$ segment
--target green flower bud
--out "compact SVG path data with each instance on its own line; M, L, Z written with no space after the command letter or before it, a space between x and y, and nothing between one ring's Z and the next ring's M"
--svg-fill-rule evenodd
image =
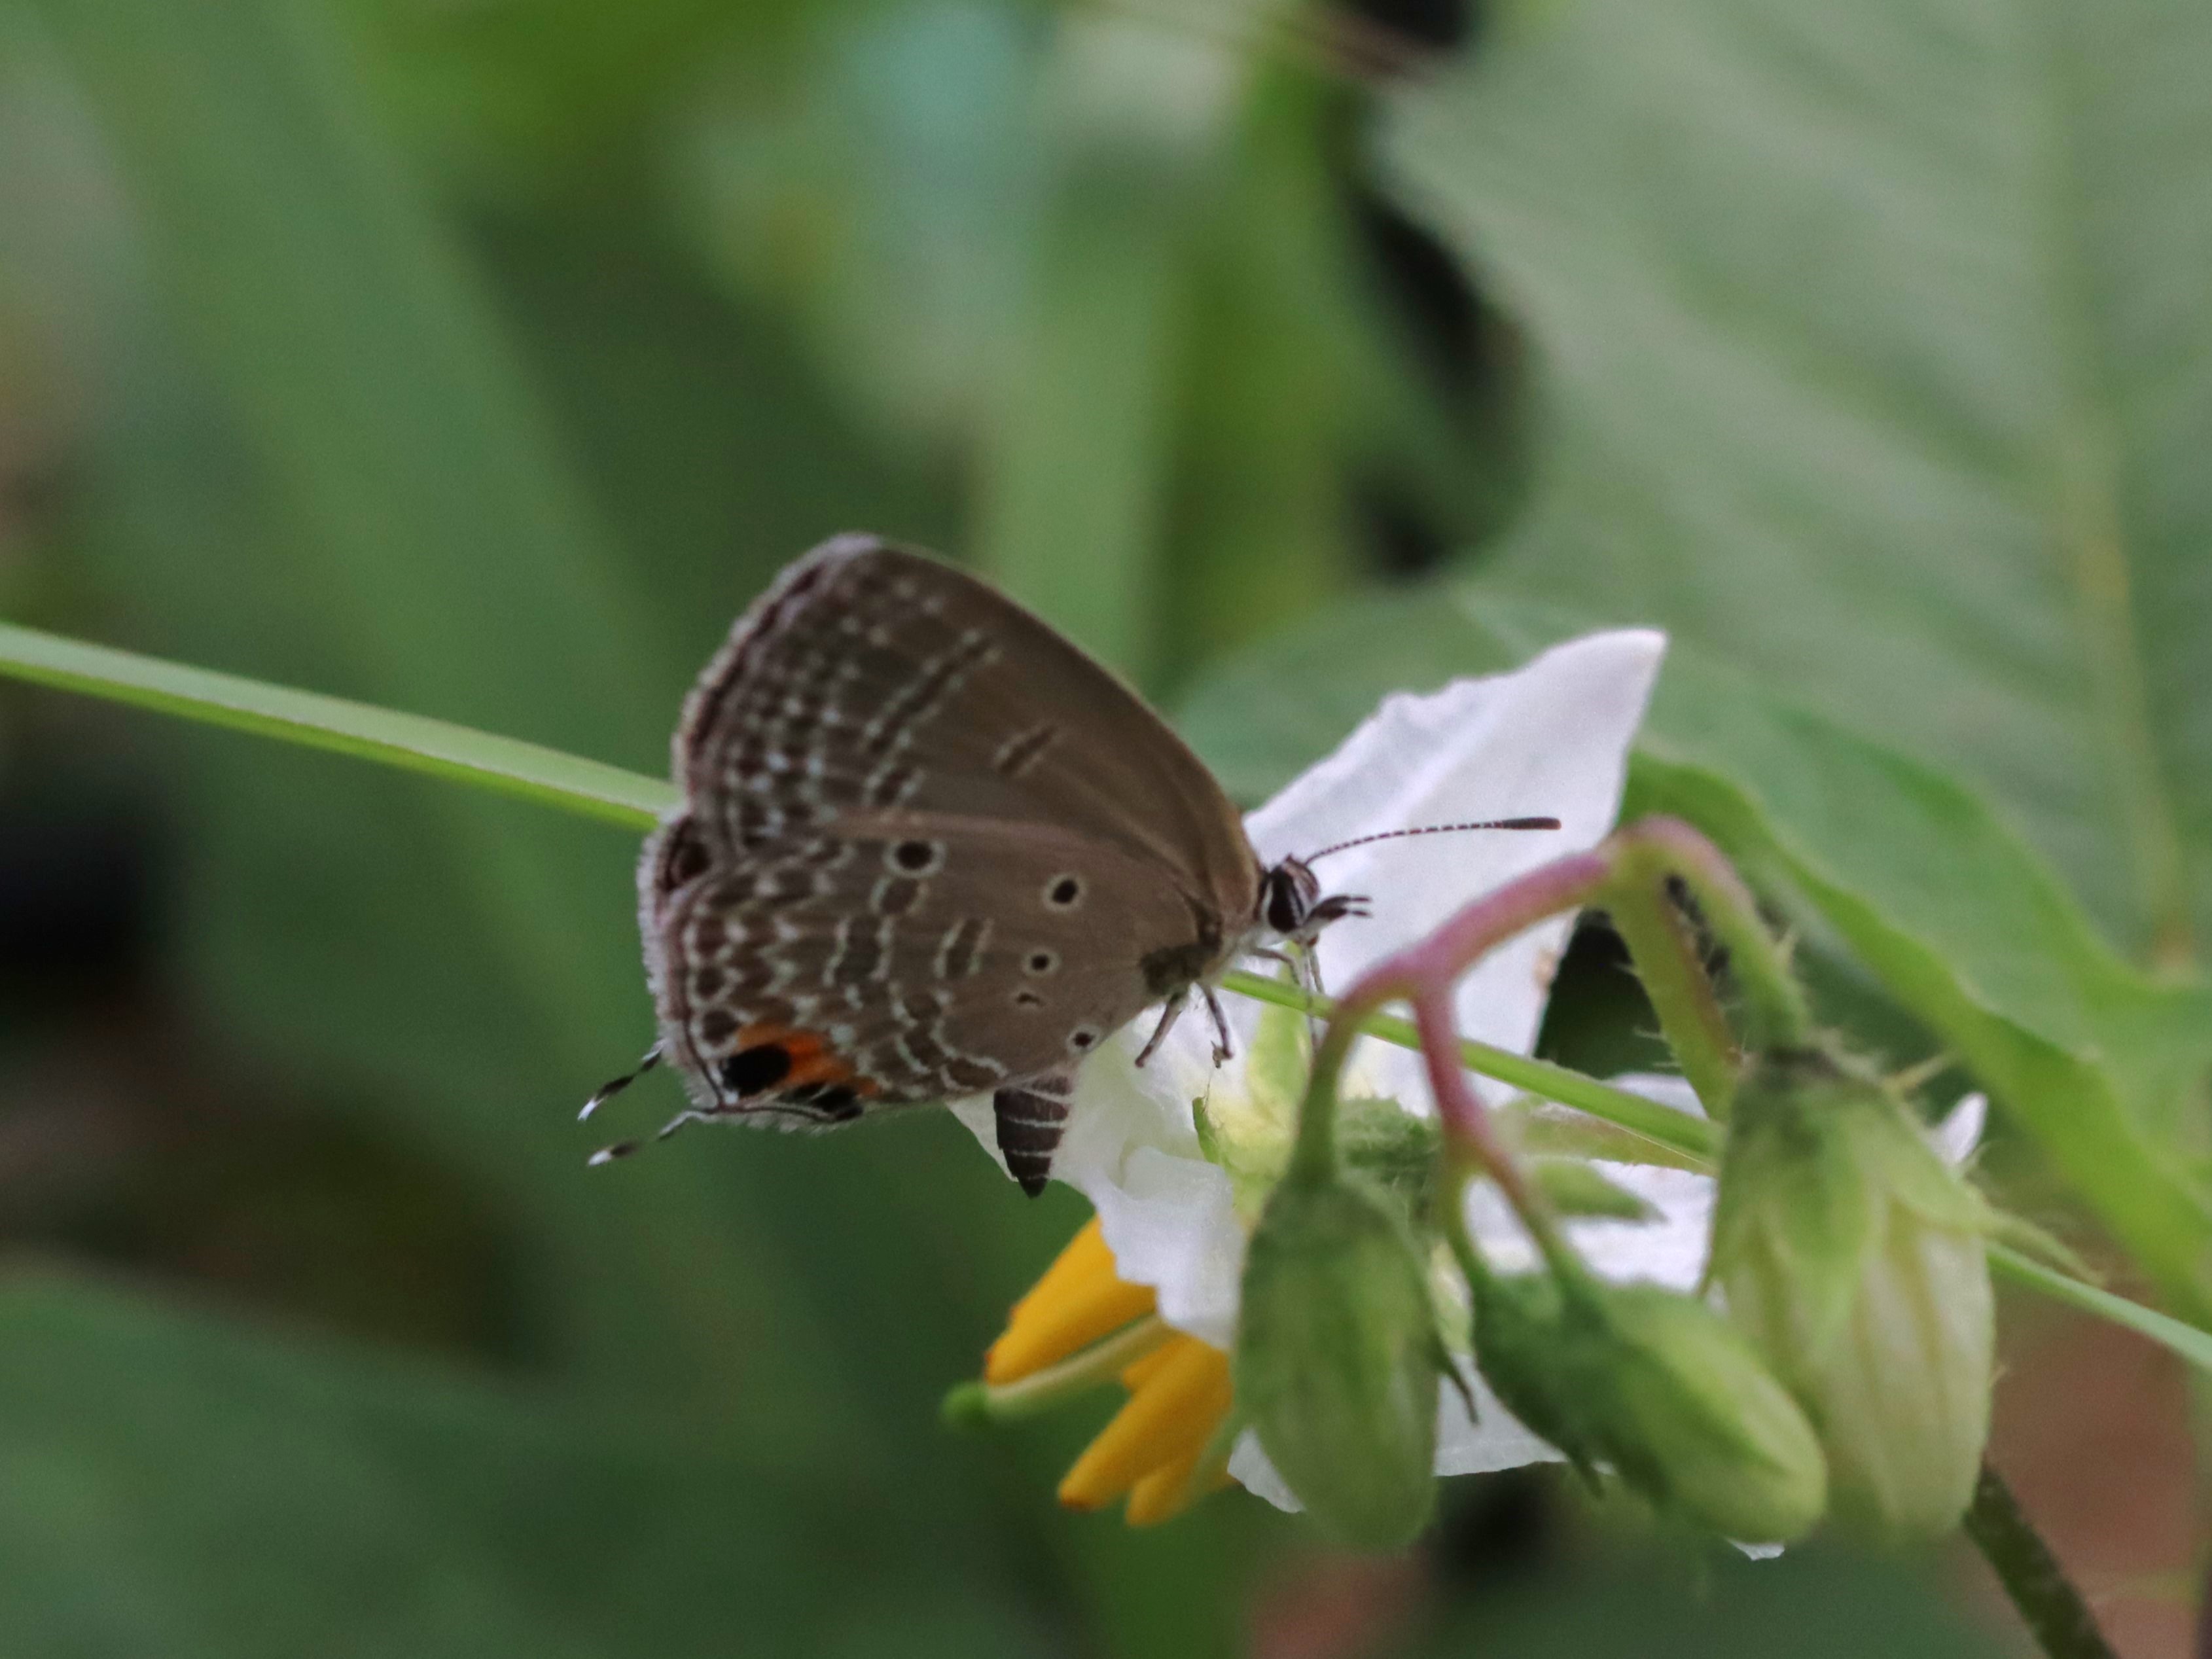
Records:
M1346 1545L1378 1550L1401 1547L1420 1532L1432 1510L1438 1386L1443 1357L1422 1260L1398 1206L1357 1176L1293 1171L1273 1192L1249 1244L1235 1359L1236 1402L1279 1472L1323 1529Z
M1810 1530L1824 1510L1826 1485L1823 1454L1804 1415L1743 1337L1704 1304L1651 1285L1611 1285L1589 1279L1565 1287L1549 1273L1501 1279L1484 1274L1474 1287L1476 1352L1482 1373L1502 1401L1525 1425L1558 1447L1589 1477L1606 1464L1658 1506L1729 1538L1749 1542L1788 1541Z
M1817 1049L1759 1055L1735 1095L1717 1203L1711 1274L1724 1290L1732 1317L1757 1343L1813 1419L1826 1449L1838 1519L1888 1540L1945 1531L1956 1523L1972 1497L1989 1426L1995 1328L1984 1242L1991 1214L1972 1188L1942 1161L1903 1104L1867 1071Z

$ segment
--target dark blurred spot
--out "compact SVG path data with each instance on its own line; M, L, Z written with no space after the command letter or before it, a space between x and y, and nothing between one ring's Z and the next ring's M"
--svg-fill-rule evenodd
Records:
M1451 550L1435 518L1419 511L1407 493L1387 478L1368 475L1358 480L1352 488L1353 512L1365 531L1371 556L1382 575L1411 580L1435 569L1447 559Z
M195 1023L196 999L171 994L166 948L175 869L166 820L142 787L100 775L104 722L77 706L27 696L9 698L11 755L0 777L0 1250L78 1258L147 1280L213 1291L270 1314L364 1337L512 1361L520 1357L517 1282L495 1205L464 1177L382 1131L375 1113L297 1078L275 1078L246 1064Z
M1674 1071L1670 1053L1656 1036L1656 1018L1634 973L1624 942L1602 915L1586 916L1574 932L1557 971L1535 1050L1539 1055L1601 1078L1632 1072Z
M1528 1468L1444 1482L1437 1523L1426 1547L1438 1588L1447 1598L1457 1599L1530 1576L1547 1563L1559 1536L1552 1492L1559 1472L1550 1468Z
M1343 0L1338 9L1358 23L1379 30L1422 48L1437 51L1455 50L1472 43L1482 21L1480 0Z
M1503 320L1489 315L1452 254L1428 231L1379 194L1363 188L1354 194L1352 205L1367 264L1391 315L1397 319L1414 360L1456 412L1462 412L1481 388L1486 370L1495 369Z
M146 809L112 789L44 771L35 764L8 769L0 782L0 986L9 1000L21 997L47 1003L113 987L145 971L155 935L155 890L161 843Z

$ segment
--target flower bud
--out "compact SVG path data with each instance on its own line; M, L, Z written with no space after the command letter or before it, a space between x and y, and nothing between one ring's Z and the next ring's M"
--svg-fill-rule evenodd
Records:
M1984 1242L1990 1215L1977 1194L1944 1163L1901 1103L1868 1072L1818 1049L1759 1055L1735 1095L1716 1208L1712 1274L1724 1290L1732 1317L1757 1343L1814 1420L1827 1452L1837 1516L1848 1525L1892 1541L1949 1529L1971 1500L1988 1430L1995 1328Z
M1474 1286L1476 1351L1482 1372L1502 1401L1528 1427L1554 1444L1588 1476L1606 1464L1658 1506L1731 1539L1749 1542L1788 1541L1812 1528L1826 1503L1826 1473L1820 1449L1803 1414L1742 1336L1703 1304L1657 1286L1583 1280L1567 1287L1547 1273L1500 1279L1486 1276Z
M1425 1274L1401 1209L1357 1176L1292 1171L1273 1193L1249 1243L1235 1359L1236 1403L1282 1477L1323 1529L1349 1546L1376 1549L1399 1548L1419 1534L1432 1510L1438 1385L1443 1358Z

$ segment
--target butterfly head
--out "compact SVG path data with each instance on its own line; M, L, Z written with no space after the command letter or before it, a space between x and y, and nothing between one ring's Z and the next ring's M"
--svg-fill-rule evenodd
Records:
M1318 879L1306 860L1288 856L1262 873L1258 915L1267 931L1283 939L1302 945L1311 945L1324 927L1347 915L1365 915L1366 899L1360 896L1322 894Z
M1560 821L1550 817L1526 817L1382 831L1325 847L1304 857L1288 856L1262 872L1257 915L1265 930L1289 942L1310 946L1324 927L1346 916L1366 916L1368 899L1361 895L1323 895L1310 863L1328 855L1382 840L1479 830L1556 830Z

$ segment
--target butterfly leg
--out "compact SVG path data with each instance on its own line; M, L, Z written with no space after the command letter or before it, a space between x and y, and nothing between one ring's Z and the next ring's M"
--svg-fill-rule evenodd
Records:
M1230 1028L1215 989L1212 985L1202 987L1202 994L1215 1033L1213 1060L1217 1066L1224 1064L1234 1055L1234 1047Z
M1060 1140L1073 1099L1075 1082L1073 1072L1057 1072L994 1091L993 1101L998 1144L1010 1173L1030 1197L1041 1194L1049 1178L1052 1158Z
M1139 1066L1144 1066L1157 1051L1183 1012L1188 1001L1189 993L1188 988L1171 997L1165 1005L1159 1019L1134 1062Z
M601 1104L626 1088L646 1073L654 1068L662 1059L662 1045L657 1041L644 1054L634 1070L602 1085L585 1103L579 1114L579 1121L587 1120Z

